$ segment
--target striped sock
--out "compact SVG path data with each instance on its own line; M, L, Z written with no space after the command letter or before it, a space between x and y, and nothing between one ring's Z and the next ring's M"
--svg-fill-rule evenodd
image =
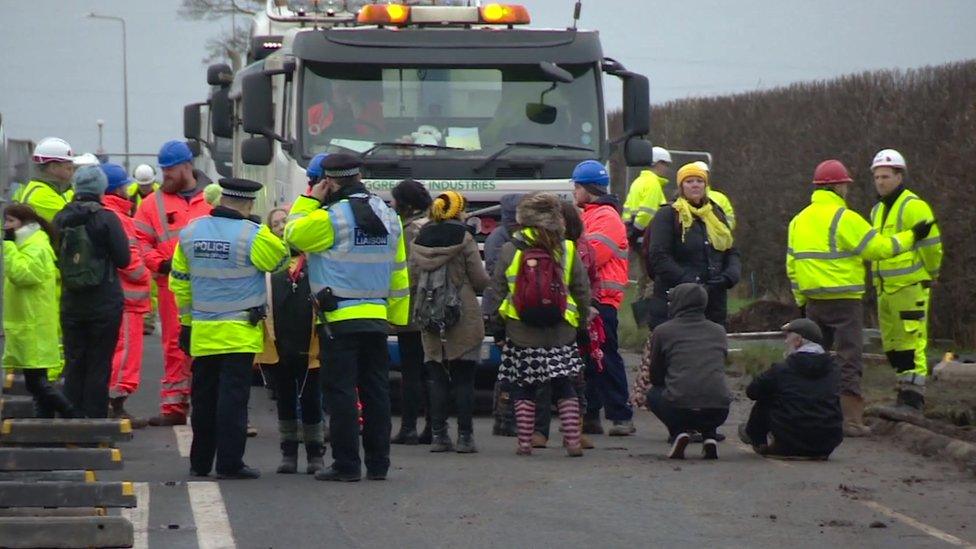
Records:
M514 405L518 445L520 449L531 451L531 440L534 428L535 416L535 402L531 400L516 400Z
M567 398L558 401L558 411L566 446L575 448L580 446L580 435L581 431L580 422L580 412L578 398Z

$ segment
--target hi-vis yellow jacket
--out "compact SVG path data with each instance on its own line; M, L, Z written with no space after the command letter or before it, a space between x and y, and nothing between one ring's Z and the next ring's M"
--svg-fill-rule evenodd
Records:
M872 276L877 291L891 293L908 286L937 278L943 255L939 225L933 225L928 236L924 240L917 242L913 248L888 259L872 262ZM907 189L903 189L888 212L884 202L879 202L872 210L871 215L872 227L884 236L892 236L921 222L934 221L934 216L929 204Z

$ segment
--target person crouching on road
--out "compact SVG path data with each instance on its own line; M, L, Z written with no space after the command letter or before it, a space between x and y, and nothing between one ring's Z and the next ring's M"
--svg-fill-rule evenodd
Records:
M118 217L103 207L102 202L108 181L100 166L82 166L75 172L72 182L75 192L74 199L54 217L54 221L61 238L59 261L62 282L61 317L66 364L64 392L79 411L89 418L106 418L109 406L109 384L114 353L122 321L124 297L117 270L127 268L131 260L129 240Z
M107 162L100 167L106 175L108 183L103 201L105 208L116 215L128 239L131 260L128 266L117 271L122 287L124 299L122 324L114 354L109 389L110 417L118 419L129 419L135 428L146 427L147 421L134 419L124 408L125 401L139 388L142 363L144 315L150 312L151 278L150 273L141 257L137 243L135 227L132 217L132 205L127 194L127 186L133 182L123 166Z
M799 457L826 459L843 440L843 417L840 401L840 369L822 346L823 338L822 331L814 321L802 317L782 326L785 336L785 362L774 365L754 379L747 388L746 395L756 402L752 409L747 423L739 424L739 438L761 455Z
M53 418L56 414L64 418L77 418L77 411L57 386L51 384L48 379L48 370L60 370L62 363L58 343L58 306L56 294L57 270L52 242L57 241L56 232L52 225L29 206L22 204L12 204L4 210L3 272L4 278L4 291L3 324L5 339L2 363L5 369L22 369L26 387L33 398L37 418Z
M323 391L330 410L330 433L334 459L333 465L316 473L315 479L326 481L359 481L363 475L358 446L362 440L367 479L386 480L388 472L391 423L388 373L389 359L386 343L389 326L405 326L409 320L410 294L403 231L397 214L378 197L369 193L360 178L361 159L351 154L333 153L323 160L324 177L293 205L285 233L288 244L308 254L309 282L320 312L319 336L321 343ZM357 389L363 405L364 423L360 434L357 406Z
M731 398L724 371L727 349L726 333L724 327L707 319L705 314L709 294L702 285L694 283L682 283L671 289L668 295L670 319L657 327L652 334L650 349L650 380L652 387L646 397L649 409L667 426L672 444L668 457L675 459L684 459L685 449L691 441L693 433L701 433L703 441L702 455L706 459L718 459L717 429L727 420Z
M474 392L475 370L485 332L477 296L491 281L481 259L477 243L463 220L466 201L459 193L449 191L438 196L430 207L430 222L421 229L411 248L408 265L416 280L412 295L414 306L413 318L421 327L431 407L432 433L431 452L446 452L453 449L446 422L448 397L452 386L455 392L458 421L457 453L473 453L477 451L473 437Z
M535 394L540 385L548 381L557 400L567 454L573 457L581 456L579 403L572 381L584 367L576 344L577 331L585 319L590 296L589 278L573 243L565 239L565 227L559 199L550 193L527 196L517 207L517 220L521 227L511 242L504 246L493 276L493 285L501 303L494 321L495 337L502 347L502 361L498 376L512 384L517 430L517 455L532 455L531 442L535 418Z
M190 311L181 315L180 347L193 358L191 404L193 437L190 454L190 473L194 476L207 476L216 462L217 479L251 479L260 477L259 471L246 465L243 460L246 442L247 412L252 367L255 354L263 350L264 337L260 322L265 315L266 291L265 273L282 269L289 258L285 244L250 214L261 184L247 179L220 179L222 194L219 205L208 215L194 220L181 230L168 281L180 311Z
M399 432L390 440L394 444L414 445L419 444L430 444L432 438L429 399L427 389L424 385L424 351L420 327L411 319L410 324L402 328L394 328L397 338L402 378L401 387L401 423ZM391 205L400 217L403 227L405 243L409 262L412 245L421 229L428 221L428 211L432 202L429 192L423 184L413 179L408 179L399 182L391 191L392 199ZM425 427L421 433L417 434L417 419L422 405L427 415ZM416 274L413 269L409 269L413 288L416 282Z

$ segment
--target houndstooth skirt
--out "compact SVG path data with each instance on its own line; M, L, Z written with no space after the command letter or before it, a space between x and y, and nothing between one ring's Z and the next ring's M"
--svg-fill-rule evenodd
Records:
M498 374L498 378L520 386L537 385L556 378L577 376L582 370L584 365L575 344L552 348L530 348L514 346L510 341L506 341L501 350L502 359Z

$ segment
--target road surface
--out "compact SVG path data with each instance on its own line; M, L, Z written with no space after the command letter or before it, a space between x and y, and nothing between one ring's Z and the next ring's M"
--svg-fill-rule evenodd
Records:
M597 447L580 459L570 459L556 446L526 458L514 455L514 439L490 436L490 417L476 419L477 455L431 454L425 446L394 446L389 481L348 483L317 482L309 475L277 475L278 447L274 406L260 387L252 391L251 420L261 433L248 441L246 460L265 474L255 481L191 481L188 473L189 428L150 428L136 432L135 440L122 446L125 470L102 475L104 479L138 481L140 507L127 512L136 525L137 547L167 548L440 547L542 547L575 546L633 547L700 546L725 547L923 547L976 546L976 480L950 465L918 457L881 440L847 440L829 462L789 462L764 460L730 439L720 445L720 461L701 461L693 444L685 461L664 460L666 431L646 410L637 414L638 435L625 438L594 437ZM142 388L131 400L131 411L146 417L156 410L161 362L157 336L148 336ZM747 409L738 401L723 431L731 436Z

